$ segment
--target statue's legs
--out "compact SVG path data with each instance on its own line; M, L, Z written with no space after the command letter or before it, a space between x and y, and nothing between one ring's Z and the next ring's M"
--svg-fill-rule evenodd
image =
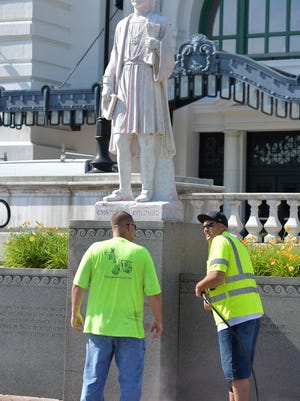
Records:
M132 136L129 134L114 134L114 140L116 145L117 151L117 161L119 172L119 189L115 191L110 195L103 198L104 201L112 202L117 201L130 201L134 200L132 193L131 184L132 157L131 152L131 148Z
M140 148L140 166L141 172L142 190L140 194L136 199L137 202L149 202L153 196L154 176L156 160L156 153L157 135L137 135Z
M132 139L132 135L128 134L114 134L114 139L117 150L117 160L119 172L119 189L115 191L110 195L103 198L103 200L108 202L121 201L129 201L133 200L131 184L132 158L131 147ZM156 155L157 135L137 135L140 151L140 166L141 172L142 190L139 196L135 200L138 202L148 202L153 198L154 176L156 161Z

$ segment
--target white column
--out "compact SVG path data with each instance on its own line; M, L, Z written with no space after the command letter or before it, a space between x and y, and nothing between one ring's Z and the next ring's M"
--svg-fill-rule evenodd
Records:
M198 177L199 161L199 134L193 131L193 125L192 127L193 117L191 105L177 109L173 114L173 124L174 138L177 152L174 158L174 163L176 176Z
M246 131L228 131L224 131L225 136L224 141L224 185L226 193L237 193L245 191L245 165L246 135Z

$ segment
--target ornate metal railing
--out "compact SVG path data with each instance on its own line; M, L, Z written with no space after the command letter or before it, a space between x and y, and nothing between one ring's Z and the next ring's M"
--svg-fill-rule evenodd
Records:
M30 126L54 126L65 125L70 126L72 130L77 130L84 124L91 125L95 125L97 120L101 94L100 84L94 84L91 88L85 89L72 89L54 88L49 86L45 86L39 90L11 90L7 91L0 87L0 126L20 129L23 125Z
M176 63L173 73L168 82L168 89L170 109L173 110L205 97L219 97L226 100L232 100L258 110L266 114L283 118L300 119L300 77L273 69L263 65L247 57L222 51L218 49L216 44L208 39L205 35L197 34L181 45L176 56ZM24 125L30 126L35 125L47 126L68 125L74 130L78 130L84 124L96 124L99 111L101 87L98 83L87 89L75 89L53 88L47 85L39 90L6 90L0 87L0 126L15 128L20 128Z
M219 50L216 44L204 35L196 34L188 41L182 44L176 57L176 64L172 75L169 81L169 98L171 108L175 109L205 97L218 97L244 104L267 114L283 118L300 119L300 76L289 74L263 65L248 57Z
M300 208L300 193L293 194L275 193L219 193L217 194L207 193L180 194L180 199L184 202L186 211L186 220L193 223L199 223L197 219L198 214L206 212L210 210L223 210L228 218L230 232L239 237L244 237L254 242L261 242L278 241L288 233L292 236L298 237L300 230L299 214Z

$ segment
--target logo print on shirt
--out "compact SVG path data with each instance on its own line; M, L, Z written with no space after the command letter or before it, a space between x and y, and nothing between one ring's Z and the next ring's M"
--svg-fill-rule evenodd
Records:
M112 270L112 272L114 275L118 275L120 273L125 273L130 274L132 271L132 262L127 260L117 259L116 255L115 254L115 249L111 247L110 252L105 252L105 256L107 256L109 260L112 260L114 264L114 266Z

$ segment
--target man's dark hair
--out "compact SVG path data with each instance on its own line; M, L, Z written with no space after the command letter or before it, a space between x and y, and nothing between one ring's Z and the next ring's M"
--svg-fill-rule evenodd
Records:
M128 223L133 222L133 220L132 216L128 213L124 211L119 211L117 212L116 212L112 215L111 222L112 227L115 226L124 224Z

